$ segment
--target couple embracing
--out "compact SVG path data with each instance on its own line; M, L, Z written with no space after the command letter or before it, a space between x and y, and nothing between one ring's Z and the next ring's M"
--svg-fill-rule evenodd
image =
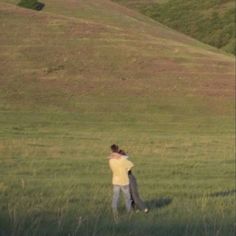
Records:
M120 191L122 191L125 199L125 204L127 212L131 212L131 209L138 210L142 211L146 213L149 211L145 204L139 196L137 183L136 179L131 170L134 166L132 162L128 160L128 156L124 151L119 149L118 145L114 144L111 147L111 153L109 157L109 165L113 175L112 179L113 189L112 208L115 219L117 218L118 214L118 206Z

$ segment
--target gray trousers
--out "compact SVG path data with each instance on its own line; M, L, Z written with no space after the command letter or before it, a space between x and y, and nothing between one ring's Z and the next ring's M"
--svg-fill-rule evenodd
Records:
M117 185L113 185L113 194L112 205L113 213L117 213L118 203L119 201L120 191L122 191L124 196L126 209L128 213L131 209L131 199L129 185L123 186Z
M146 207L145 203L143 201L140 197L139 195L137 182L135 176L130 172L128 176L129 176L129 184L131 197L132 203L132 207L135 208L137 207L139 210L144 210Z

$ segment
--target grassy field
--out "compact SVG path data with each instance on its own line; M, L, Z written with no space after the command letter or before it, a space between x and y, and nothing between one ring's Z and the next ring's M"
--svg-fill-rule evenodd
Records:
M0 142L0 236L48 235L111 236L158 236L221 235L230 236L235 234L235 165L234 154L235 150L234 77L234 58L217 50L169 29L144 16L106 0L52 1L44 1L47 7L41 12L36 12L14 6L18 1L8 0L0 2ZM114 224L111 212L111 199L112 195L111 176L107 161L111 143L117 143L129 153L130 159L135 164L134 173L138 180L141 195L151 210L147 215L140 213L127 216L121 201L120 220L118 224Z
M188 121L187 125L182 121L167 123L168 116L164 117L159 116L158 123L151 121L142 121L148 117L134 116L140 121L126 121L133 116L119 114L122 119L114 118L104 114L94 117L75 113L5 112L1 116L1 220L1 235L8 235L181 235L234 235L235 203L235 198L233 134L229 132L227 125L217 124L215 120L208 118L204 121L199 122L202 127L193 130ZM147 215L138 213L129 218L123 213L119 225L113 223L110 207L111 194L110 173L107 163L108 145L116 141L129 152L131 160L135 163L135 173L138 179L142 196L150 207L152 211Z

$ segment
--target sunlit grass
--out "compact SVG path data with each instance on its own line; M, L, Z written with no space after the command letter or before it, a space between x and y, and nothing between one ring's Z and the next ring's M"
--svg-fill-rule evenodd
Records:
M216 129L214 134L208 134L202 129L192 134L187 129L181 130L176 125L172 135L163 131L159 133L154 127L145 131L146 123L141 123L142 127L137 128L136 123L114 122L107 126L97 121L81 120L75 117L73 113L41 113L18 113L18 117L13 118L12 114L8 112L9 120L5 120L1 134L1 179L0 183L1 211L1 235L121 235L125 234L134 235L206 235L233 235L234 203L234 178L233 135L228 133L221 135ZM134 172L138 180L142 196L151 209L150 214L146 215L141 213L126 217L125 211L121 209L120 223L116 226L113 221L110 206L112 190L111 185L111 176L106 157L109 152L109 145L116 141L129 152L130 158L135 164ZM2 122L5 116L3 112L1 116ZM105 114L104 119L108 119Z
M46 1L45 11L39 13L17 8L1 3L1 46L0 56L2 60L0 86L0 236L33 235L123 236L202 235L234 235L235 203L234 135L233 68L233 58L197 47L198 43L163 27L159 28L154 22L149 24L147 19L141 24L130 16L123 17L127 12L108 1L85 1L58 1ZM137 178L141 195L151 209L149 214L145 215L141 213L127 216L121 203L119 224L114 224L111 212L111 199L112 195L111 174L108 164L109 145L117 142L129 155L135 166L133 171Z

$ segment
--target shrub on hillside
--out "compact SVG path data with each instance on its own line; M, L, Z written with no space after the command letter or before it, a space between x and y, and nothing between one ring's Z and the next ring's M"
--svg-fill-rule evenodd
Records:
M222 48L226 51L226 52L231 53L236 55L236 39L234 38L235 39L231 39L229 43Z
M36 0L21 0L18 4L19 6L35 10L39 10L38 11L43 9L45 5L44 3L39 2Z
M161 4L149 4L141 9L140 9L142 13L169 26L170 27L182 32L195 38L203 42L232 53L235 52L234 40L235 36L235 6L229 4L227 8L222 8L222 4L228 3L232 3L232 0L191 0L193 1L185 0L171 0Z

